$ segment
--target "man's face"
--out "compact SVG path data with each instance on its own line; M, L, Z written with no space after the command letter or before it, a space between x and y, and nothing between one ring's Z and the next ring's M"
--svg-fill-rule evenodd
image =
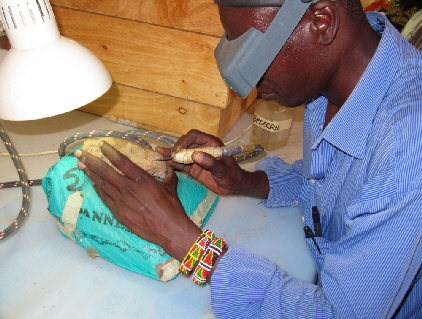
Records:
M292 107L300 105L317 95L316 88L311 85L312 81L307 74L308 63L310 56L305 56L304 48L306 48L306 38L302 34L303 28L299 25L271 65L258 83L257 88L265 100L274 100L282 105ZM265 32L280 8L272 7L228 7L220 6L219 9L221 21L226 33L230 39L235 39L252 27L262 32Z

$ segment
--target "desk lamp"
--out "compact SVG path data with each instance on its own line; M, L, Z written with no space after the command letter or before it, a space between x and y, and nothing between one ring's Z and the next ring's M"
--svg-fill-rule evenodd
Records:
M38 119L64 113L85 105L101 96L110 88L112 81L109 73L102 63L91 51L71 40L60 35L49 0L0 0L0 19L6 32L11 47L0 61L0 119L17 121ZM0 134L18 170L24 194L22 209L17 218L8 228L0 232L0 240L6 237L18 228L26 216L29 203L29 185L19 157L14 150L9 139L0 124Z

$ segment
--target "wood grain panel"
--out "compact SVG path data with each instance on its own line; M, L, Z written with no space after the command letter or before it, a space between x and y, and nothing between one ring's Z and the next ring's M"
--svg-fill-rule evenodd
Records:
M258 92L255 88L248 96L247 98L243 99L238 96L232 91L231 91L233 95L233 99L230 105L226 109L222 110L219 126L218 136L222 138L226 135L233 126L239 119L248 108L255 100Z
M70 9L55 7L54 9L59 27L63 35L76 40L90 49L102 60L110 71L115 82L192 101L224 108L231 102L227 100L228 90L218 71L213 54L214 49L218 42L217 38L205 35L188 32L117 18Z
M214 4L213 0L180 0L176 1L172 0L105 0L50 0L51 4L59 6L92 12L143 22L179 29L211 35L219 37L224 33L219 18L217 5Z
M175 136L180 136L186 133L191 129L195 128L217 136L219 135L222 110L218 108L173 97L129 87L117 84L113 84L110 90L104 95L95 101L81 108L80 110L106 117L115 116L134 121L139 122L143 128L165 133L170 133Z

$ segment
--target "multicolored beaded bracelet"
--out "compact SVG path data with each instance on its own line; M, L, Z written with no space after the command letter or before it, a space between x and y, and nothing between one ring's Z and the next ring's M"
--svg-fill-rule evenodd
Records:
M179 268L179 272L186 277L188 277L192 271L196 266L199 260L208 247L215 237L214 233L208 230L204 230L194 243L185 257Z
M192 279L195 283L201 286L206 284L206 280L214 265L216 261L221 254L223 249L226 245L226 242L220 238L216 237L212 241L207 248L207 249L200 261L194 272Z

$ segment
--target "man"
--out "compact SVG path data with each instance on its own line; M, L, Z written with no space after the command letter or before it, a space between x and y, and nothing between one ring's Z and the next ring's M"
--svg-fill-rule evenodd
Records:
M268 207L299 205L306 225L310 227L307 238L319 274L317 283L311 284L289 277L284 270L267 260L229 243L224 249L207 279L211 283L213 311L220 318L422 318L422 286L421 275L422 253L422 99L422 59L420 53L403 38L381 14L371 13L365 16L358 0L321 0L310 5L292 34L256 86L264 97L292 107L307 101L304 129L304 159L290 166L278 158L267 158L258 163L256 172L247 172L240 169L231 157L217 159L197 151L193 156L195 164L185 165L169 162L174 168L182 170L217 193L228 195L239 194L264 198ZM201 231L185 215L175 192L176 177L171 171L164 182L158 182L104 143L101 150L127 176L121 176L97 159L87 154L76 153L80 160L79 166L95 183L98 193L119 221L136 234L163 247L167 253L182 261ZM281 8L275 0L218 0L221 21L230 41L240 38L251 26L264 34ZM176 149L223 145L219 139L197 131L191 131L176 143ZM322 234L313 227L312 209L320 214ZM171 150L159 148L163 155L168 156Z

